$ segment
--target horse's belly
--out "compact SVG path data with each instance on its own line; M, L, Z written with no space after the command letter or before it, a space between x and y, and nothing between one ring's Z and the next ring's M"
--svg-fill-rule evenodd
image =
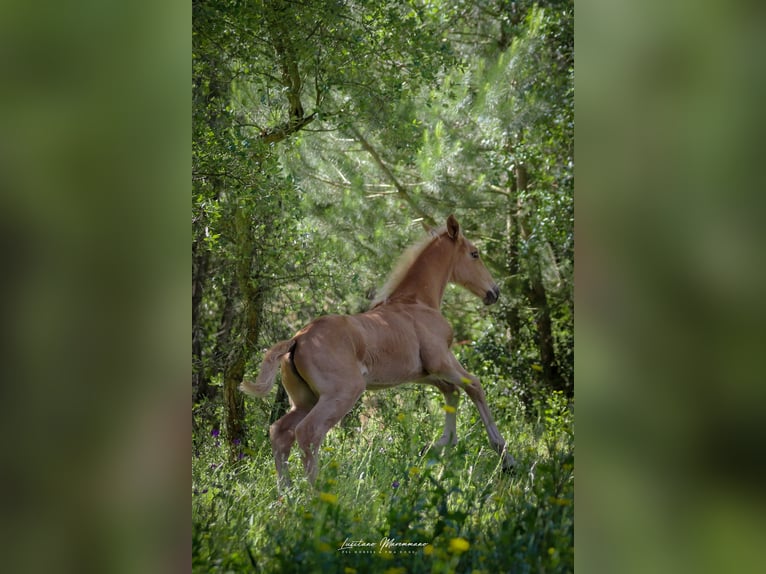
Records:
M368 390L379 390L396 386L401 384L418 380L424 376L422 366L419 360L403 361L388 363L384 365L376 365L372 366L366 365L361 366L362 373Z

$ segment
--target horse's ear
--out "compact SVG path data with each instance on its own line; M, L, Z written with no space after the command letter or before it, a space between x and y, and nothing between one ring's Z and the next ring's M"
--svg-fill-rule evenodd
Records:
M451 239L456 240L460 231L460 227L458 222L452 213L447 220L447 231L448 235Z

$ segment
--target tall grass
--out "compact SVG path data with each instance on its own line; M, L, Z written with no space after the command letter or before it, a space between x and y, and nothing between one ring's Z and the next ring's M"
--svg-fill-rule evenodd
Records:
M420 457L419 450L440 434L443 415L438 393L418 389L403 393L390 392L380 395L379 405L352 412L341 426L330 432L321 450L319 479L313 488L303 478L298 448L294 448L289 462L294 485L287 493L278 493L263 409L255 409L250 421L252 446L243 460L230 464L221 439L207 430L197 433L192 467L193 565L194 572L322 572L326 573L509 572L573 572L574 465L573 410L560 395L552 394L526 409L518 403L498 414L498 423L518 464L512 475L501 472L499 457L489 447L484 429L470 400L461 403L458 420L459 444L440 453L430 451Z

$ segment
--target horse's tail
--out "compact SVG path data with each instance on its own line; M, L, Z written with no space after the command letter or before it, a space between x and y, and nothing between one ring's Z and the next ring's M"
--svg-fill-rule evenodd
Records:
M278 367L281 357L287 353L293 348L294 340L286 340L278 343L269 349L266 353L259 373L254 384L249 381L244 381L240 384L239 389L246 394L257 397L261 397L267 394L274 384Z

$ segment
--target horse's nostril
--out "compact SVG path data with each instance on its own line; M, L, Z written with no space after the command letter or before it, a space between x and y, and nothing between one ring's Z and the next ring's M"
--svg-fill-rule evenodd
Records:
M495 303L499 297L499 289L496 285L491 290L487 291L484 300L484 304L489 305Z

